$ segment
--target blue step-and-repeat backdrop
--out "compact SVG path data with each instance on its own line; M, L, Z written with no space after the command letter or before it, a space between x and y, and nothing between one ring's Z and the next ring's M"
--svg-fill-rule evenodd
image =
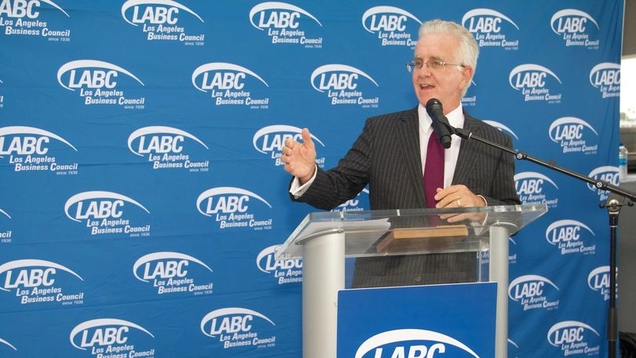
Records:
M291 203L286 191L290 179L280 163L282 141L308 126L314 134L320 167L331 168L350 146L368 116L415 107L416 101L405 63L411 59L420 23L437 17L459 22L473 33L482 49L476 75L463 104L467 110L513 136L515 148L589 176L618 184L617 151L623 0L503 1L368 1L252 1L130 0L126 1L0 0L0 357L299 357L301 353L301 305L302 261L274 262L274 252L312 207ZM519 160L515 177L518 194L525 204L546 203L550 212L510 240L509 357L602 357L607 354L606 321L609 293L609 234L607 213L598 207L609 195L583 182L529 162ZM368 209L367 190L337 210Z

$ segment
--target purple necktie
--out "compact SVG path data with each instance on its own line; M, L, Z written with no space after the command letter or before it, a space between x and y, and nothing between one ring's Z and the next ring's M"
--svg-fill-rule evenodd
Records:
M444 150L436 133L432 132L430 136L427 148L424 172L424 187L427 206L429 208L434 208L436 203L434 198L437 188L443 188L444 176Z

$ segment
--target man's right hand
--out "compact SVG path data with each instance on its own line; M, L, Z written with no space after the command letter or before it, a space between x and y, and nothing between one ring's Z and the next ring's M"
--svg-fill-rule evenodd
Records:
M316 169L316 152L314 144L311 138L311 134L307 128L303 128L301 133L302 137L302 144L290 138L286 139L282 151L283 154L281 160L285 163L284 170L298 178L301 185L310 180L313 176Z

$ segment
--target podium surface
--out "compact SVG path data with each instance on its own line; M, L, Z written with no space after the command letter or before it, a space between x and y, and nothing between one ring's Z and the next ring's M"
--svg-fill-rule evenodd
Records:
M318 212L308 214L276 252L276 260L303 259L303 358L336 357L337 297L338 291L345 288L345 258L353 258L454 253L473 253L489 257L487 273L478 274L478 281L497 281L496 358L507 356L507 297L508 275L508 238L547 212L547 205L515 205L511 206L493 206L477 208L387 210L343 212ZM456 223L450 223L444 220L450 216L460 217L464 220Z

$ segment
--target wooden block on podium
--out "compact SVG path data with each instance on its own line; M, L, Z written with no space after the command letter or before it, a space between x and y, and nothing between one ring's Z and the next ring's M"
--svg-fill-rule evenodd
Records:
M418 251L436 251L451 246L458 241L468 236L468 229L466 225L445 225L435 227L412 229L401 229L393 230L380 241L376 247L378 253L387 253L396 252L400 253Z

